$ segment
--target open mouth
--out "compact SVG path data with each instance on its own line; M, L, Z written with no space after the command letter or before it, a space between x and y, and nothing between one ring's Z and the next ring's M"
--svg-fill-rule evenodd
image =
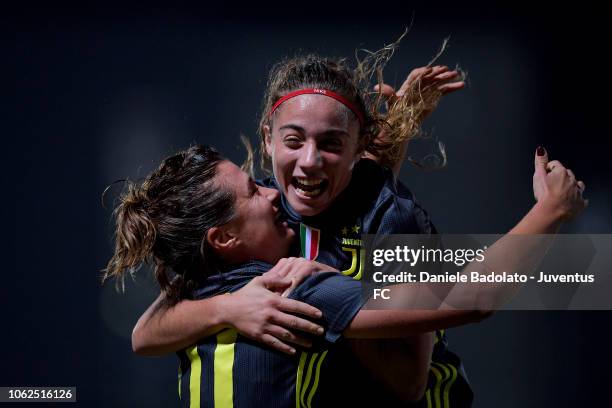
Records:
M319 178L293 177L292 180L292 184L295 189L297 194L309 198L314 198L320 195L325 191L329 184L328 180Z

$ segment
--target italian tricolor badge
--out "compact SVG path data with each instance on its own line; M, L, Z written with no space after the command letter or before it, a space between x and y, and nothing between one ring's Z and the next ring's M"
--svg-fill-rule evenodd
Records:
M302 256L309 260L314 260L318 256L320 236L320 230L313 228L301 223L300 226L300 237Z

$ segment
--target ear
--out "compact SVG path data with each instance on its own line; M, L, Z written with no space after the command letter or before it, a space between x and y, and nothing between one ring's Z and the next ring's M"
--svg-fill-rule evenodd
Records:
M222 227L211 227L206 234L206 238L210 246L217 251L222 254L226 253L234 249L238 245L239 241L235 233L231 229L227 229Z
M272 143L272 133L271 129L269 125L264 125L263 128L264 141L267 155L270 157L272 157L273 148Z

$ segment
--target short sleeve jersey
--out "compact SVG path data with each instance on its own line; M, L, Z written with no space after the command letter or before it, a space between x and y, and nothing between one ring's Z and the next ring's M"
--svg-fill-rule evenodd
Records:
M323 312L321 323L325 329L325 335L308 350L300 350L293 356L286 355L240 335L234 330L224 330L214 336L209 336L191 347L177 353L180 360L179 390L182 406L187 407L288 407L321 407L334 398L328 394L329 388L319 387L324 379L337 377L344 366L336 361L337 340L363 304L360 282L334 272L314 274L308 278L291 293L289 297L312 305ZM195 298L200 299L233 292L241 288L254 278L267 271L271 266L261 262L251 262L209 277L195 293Z

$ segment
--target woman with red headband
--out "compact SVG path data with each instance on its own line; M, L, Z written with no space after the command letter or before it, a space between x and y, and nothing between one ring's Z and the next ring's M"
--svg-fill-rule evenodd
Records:
M393 177L403 159L407 141L418 132L418 126L443 94L463 87L459 74L444 67L423 68L414 72L398 92L385 115L380 114L381 97L368 92L364 83L374 69L366 63L351 71L341 62L313 56L306 56L284 61L273 68L268 84L260 126L264 166L271 165L275 177L262 181L264 185L276 188L282 193L281 203L290 225L301 235L301 255L333 266L347 275L360 279L361 233L436 233L425 211L415 202L411 193ZM219 311L217 298L200 301L186 301L168 309L152 307L140 319L133 333L133 349L143 354L159 354L181 349L214 332L221 326L232 326L242 334L286 352L294 350L286 342L307 343L294 329L315 332L315 326L305 320L289 316L284 312L309 312L294 304L290 305L271 293L255 298L238 290L231 306ZM438 335L433 356L431 382L424 401L435 404L450 399L456 406L471 405L472 394L457 356L447 350L445 337ZM525 218L523 233L553 233L562 220L573 214L579 206L564 207L560 197L547 191ZM385 367L377 367L376 358L363 362L379 377L390 383L407 379L386 377L393 371L393 363L429 366L429 360L422 361L423 353L409 361L402 360L398 352L397 359L384 361ZM271 286L285 278L290 268L282 264L267 273L261 284ZM416 350L431 341L431 336L413 337L405 343ZM573 179L575 190L581 192L584 186ZM369 353L375 355L379 346L373 343ZM306 275L302 269L291 272L300 277ZM382 166L363 157L376 158ZM439 395L443 383L445 396ZM318 271L315 266L306 272ZM370 346L360 344L361 350Z

